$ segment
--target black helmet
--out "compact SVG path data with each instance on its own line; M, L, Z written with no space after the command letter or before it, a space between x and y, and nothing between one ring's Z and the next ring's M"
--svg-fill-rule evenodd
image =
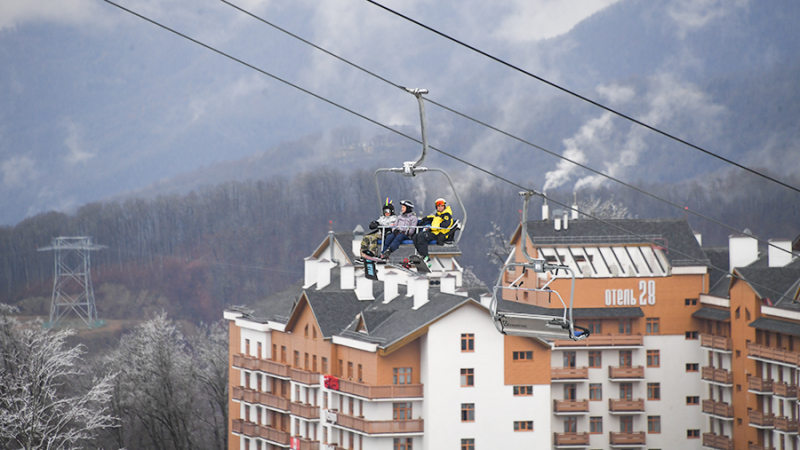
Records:
M408 200L402 200L400 203L401 205L406 207L407 212L412 212L414 207L414 205L412 201Z
M387 198L382 208L382 211L384 215L387 211L392 215L396 214L395 213L395 209L391 199Z

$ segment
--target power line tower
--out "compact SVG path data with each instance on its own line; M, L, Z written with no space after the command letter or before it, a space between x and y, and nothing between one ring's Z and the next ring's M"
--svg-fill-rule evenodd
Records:
M63 316L72 310L91 328L99 326L94 295L91 278L91 266L90 251L98 250L106 247L92 243L92 237L58 237L51 240L51 246L38 249L40 251L54 251L55 259L55 269L54 286L50 312L49 328L55 326Z

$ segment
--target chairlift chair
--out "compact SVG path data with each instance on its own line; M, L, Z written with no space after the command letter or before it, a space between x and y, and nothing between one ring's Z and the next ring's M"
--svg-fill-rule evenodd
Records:
M522 263L506 263L502 269L493 290L490 312L496 327L501 334L553 340L558 339L570 339L575 341L587 338L590 334L589 329L574 325L573 314L573 305L575 286L575 274L569 266L549 263L545 260L534 259L527 253L527 215L528 203L534 192L526 191L519 194L525 197L523 208L521 249L526 261ZM510 290L534 296L534 306L541 308L541 313L505 311L499 309L500 300L504 291ZM559 293L549 288L559 270L564 270L571 278L571 287L569 305L566 304ZM521 279L528 269L536 273L552 273L552 277L545 285L539 288L521 287ZM507 272L522 266L522 274L506 286L503 281ZM551 313L551 303L554 296L563 309L560 315Z

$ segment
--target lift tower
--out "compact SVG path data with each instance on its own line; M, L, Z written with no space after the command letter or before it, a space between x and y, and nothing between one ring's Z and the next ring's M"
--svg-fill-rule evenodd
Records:
M106 247L92 243L92 237L58 237L51 240L51 246L37 249L41 251L54 251L55 259L55 268L54 285L48 327L54 327L62 317L72 310L86 323L89 328L93 328L99 325L90 271L91 267L90 251L98 250Z

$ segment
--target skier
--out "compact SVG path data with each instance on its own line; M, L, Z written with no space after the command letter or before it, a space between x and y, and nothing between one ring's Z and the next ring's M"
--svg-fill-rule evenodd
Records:
M454 222L452 216L452 211L445 199L440 198L435 201L436 213L435 213L424 218L420 221L420 225L431 225L425 228L414 237L414 244L417 251L429 268L431 266L428 250L429 242L435 240L435 245L443 245L448 238L452 236Z
M383 238L383 234L392 228L395 224L396 218L394 206L391 199L387 197L382 209L382 216L377 219L372 221L369 225L371 231L362 238L360 250L362 256L377 257L378 253L378 240Z
M398 249L402 242L413 237L415 234L418 219L413 211L414 205L412 201L408 200L401 200L401 213L397 218L394 227L391 232L387 234L383 242L383 251L381 255L381 259L388 259L390 254Z

